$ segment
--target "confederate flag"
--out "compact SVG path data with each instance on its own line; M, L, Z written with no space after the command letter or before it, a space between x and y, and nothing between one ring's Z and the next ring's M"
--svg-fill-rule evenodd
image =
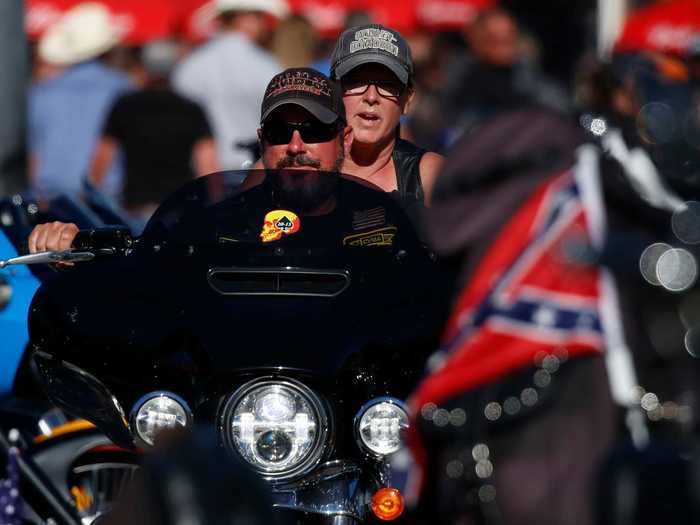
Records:
M595 262L595 255L603 243L604 215L598 187L590 187L599 179L585 169L586 163L579 161L575 167L563 173L544 179L499 232L458 298L444 333L442 347L430 362L431 371L419 387L410 402L415 417L425 403L439 404L462 393L497 380L517 370L531 366L544 355L564 353L570 358L602 353L604 343L602 299L607 288L605 273ZM424 453L415 434L412 438L413 452L419 467L425 464Z

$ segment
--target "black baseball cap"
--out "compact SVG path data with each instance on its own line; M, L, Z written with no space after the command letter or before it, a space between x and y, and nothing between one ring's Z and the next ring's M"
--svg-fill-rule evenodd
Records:
M338 80L353 69L361 65L369 63L377 63L385 66L391 70L403 84L407 85L414 72L413 62L410 49L406 41L397 31L378 24L367 24L345 30L339 38L331 58L331 76Z
M261 125L267 119L274 110L285 104L294 104L300 106L308 111L320 121L326 124L331 124L339 120L345 122L345 110L340 90L338 84L315 69L309 68L289 68L273 77L267 86L261 107Z

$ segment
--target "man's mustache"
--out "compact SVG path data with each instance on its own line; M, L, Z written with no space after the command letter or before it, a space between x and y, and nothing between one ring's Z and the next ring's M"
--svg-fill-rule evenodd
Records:
M317 169L321 169L321 164L320 160L304 155L300 155L294 156L287 155L278 161L276 168L281 169L298 166L305 167L309 167Z

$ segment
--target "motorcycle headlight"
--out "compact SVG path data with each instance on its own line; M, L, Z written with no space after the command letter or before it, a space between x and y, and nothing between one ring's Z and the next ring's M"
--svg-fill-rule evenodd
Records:
M271 478L289 477L304 472L318 462L324 449L328 427L328 419L322 403L314 393L303 385L289 380L271 380L258 380L248 383L235 392L226 403L222 415L222 429L225 442L259 472Z
M176 395L169 392L153 392L143 397L135 404L131 414L131 426L137 438L146 444L152 446L158 434L164 430L188 427L192 422L192 414L186 402Z
M403 437L409 425L409 420L407 412L402 403L394 398L385 397L375 399L364 405L357 414L355 420L355 429L358 441L362 448L375 455L382 456L393 454L401 448Z

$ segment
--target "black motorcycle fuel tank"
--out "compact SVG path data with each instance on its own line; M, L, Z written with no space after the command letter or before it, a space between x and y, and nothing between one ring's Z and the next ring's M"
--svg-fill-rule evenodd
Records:
M39 290L32 307L30 330L34 348L71 363L99 377L116 390L167 385L170 381L205 377L213 385L244 369L273 367L301 370L323 377L333 376L352 356L369 348L412 348L424 341L426 356L437 335L445 302L442 290L447 279L417 239L410 224L386 195L341 179L334 213L308 216L274 200L274 191L264 184L249 191L211 199L217 180L200 180L166 202L156 214L131 254L123 257L99 260L65 272Z

